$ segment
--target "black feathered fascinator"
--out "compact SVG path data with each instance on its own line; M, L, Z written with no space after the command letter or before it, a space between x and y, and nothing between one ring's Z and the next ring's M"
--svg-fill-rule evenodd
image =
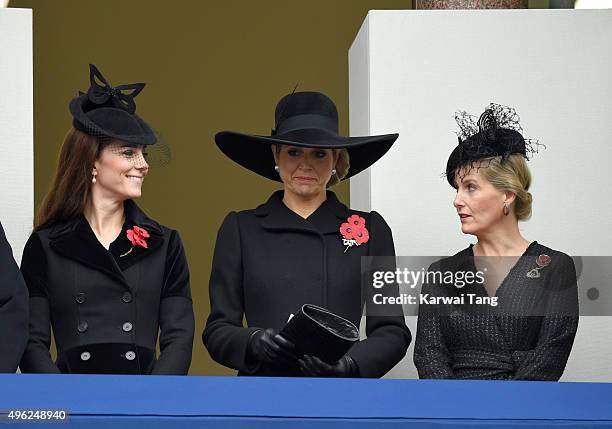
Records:
M475 122L474 116L468 114L464 111L455 113L455 119L459 127L458 138L458 144L452 152L448 160L445 174L450 185L456 188L455 175L458 169L466 167L466 174L473 168L486 167L486 160L496 157L501 157L501 163L505 162L511 154L521 154L528 159L531 154L538 152L539 148L544 146L535 139L525 139L522 134L523 130L519 122L520 118L514 109L509 107L491 103Z

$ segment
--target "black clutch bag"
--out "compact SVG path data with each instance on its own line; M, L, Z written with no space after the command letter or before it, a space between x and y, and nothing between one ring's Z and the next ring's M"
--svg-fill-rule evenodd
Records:
M306 354L315 356L329 364L335 364L349 349L355 343L359 340L359 330L352 322L325 309L311 304L305 304L287 323L279 333L281 335L295 345L297 355L301 356Z

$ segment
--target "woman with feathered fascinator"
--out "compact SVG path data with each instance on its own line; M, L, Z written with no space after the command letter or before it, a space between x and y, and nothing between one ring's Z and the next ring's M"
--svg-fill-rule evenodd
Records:
M456 209L463 233L476 236L477 242L453 256L434 263L429 271L473 273L474 282L464 287L455 284L427 283L423 285L414 356L414 361L421 378L558 380L563 373L578 326L578 306L576 276L573 260L565 254L523 237L517 223L530 218L533 197L530 193L531 176L526 160L542 146L537 140L524 139L516 110L491 103L477 120L464 112L456 113L456 119L459 126L458 143L448 159L445 177L457 191L453 204Z

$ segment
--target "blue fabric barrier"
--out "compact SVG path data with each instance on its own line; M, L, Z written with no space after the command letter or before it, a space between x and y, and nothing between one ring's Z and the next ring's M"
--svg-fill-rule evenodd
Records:
M228 428L232 427L267 428L285 427L308 428L355 428L404 427L437 428L463 427L538 428L556 426L566 428L612 428L612 383L580 383L469 381L330 379L245 377L204 377L0 374L0 411L5 414L10 410L66 410L69 415L68 422L55 424L48 422L51 426L101 428L120 426L151 429L174 427ZM0 425L12 422L3 415ZM32 426L41 427L39 422L32 421ZM29 426L25 421L15 427Z

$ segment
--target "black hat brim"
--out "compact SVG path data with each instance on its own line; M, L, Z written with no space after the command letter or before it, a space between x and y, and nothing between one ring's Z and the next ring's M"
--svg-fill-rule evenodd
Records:
M277 144L301 147L333 149L347 149L350 159L350 167L345 179L355 175L366 169L377 161L388 151L399 136L399 134L391 134L357 137L345 137L324 129L316 128L307 128L273 136L264 136L245 134L232 131L223 131L216 134L215 139L217 145L224 154L238 164L262 176L275 181L282 182L274 168L275 164L271 148L271 144Z
M106 107L90 110L87 114L83 108L88 99L87 93L72 99L69 105L69 109L74 119L73 123L76 128L86 133L99 137L103 136L139 145L151 145L157 143L157 137L155 133L151 128L144 120L134 113L130 113L122 109L110 107ZM129 128L138 131L128 134L119 132L92 120L88 114L94 115L104 113L108 122L123 122L129 125Z

